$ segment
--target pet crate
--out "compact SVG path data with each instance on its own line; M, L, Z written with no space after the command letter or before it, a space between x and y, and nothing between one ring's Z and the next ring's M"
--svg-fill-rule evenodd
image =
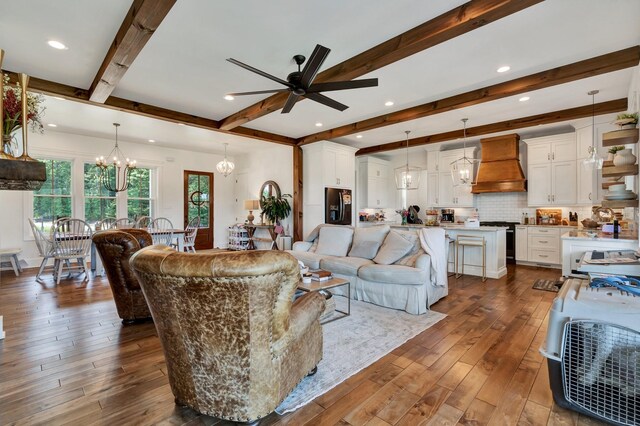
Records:
M616 425L640 425L640 298L612 288L592 289L584 280L567 280L551 307L546 341L540 352L547 358L551 389L556 403L561 406Z

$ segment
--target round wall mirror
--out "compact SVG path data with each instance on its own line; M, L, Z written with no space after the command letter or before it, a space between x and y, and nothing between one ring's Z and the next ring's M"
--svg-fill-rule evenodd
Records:
M281 193L279 186L275 181L270 180L265 182L264 182L260 190L259 197L260 195L260 207L263 208L263 204L262 199L264 197L274 196L280 199Z

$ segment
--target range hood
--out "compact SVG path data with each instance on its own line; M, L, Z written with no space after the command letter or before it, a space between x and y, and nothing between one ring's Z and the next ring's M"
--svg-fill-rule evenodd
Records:
M526 180L519 159L519 142L520 138L518 134L511 134L481 140L481 160L475 183L472 186L472 193L513 192L526 192Z

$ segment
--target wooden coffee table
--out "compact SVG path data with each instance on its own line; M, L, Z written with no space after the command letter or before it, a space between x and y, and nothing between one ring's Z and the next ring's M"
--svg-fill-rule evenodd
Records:
M344 315L342 315L324 322L324 324L343 318L350 316L350 302L351 298L350 289L350 283L348 280L340 278L333 278L326 281L316 281L312 280L312 282L308 284L305 284L301 281L298 285L297 289L307 292L326 290L333 288L342 286L347 285L347 300L348 302L347 311L343 311L336 308L335 311Z

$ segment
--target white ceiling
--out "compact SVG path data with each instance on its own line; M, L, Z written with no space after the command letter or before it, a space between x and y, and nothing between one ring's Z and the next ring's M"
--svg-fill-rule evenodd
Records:
M227 92L277 88L277 84L224 61L229 56L283 78L296 67L290 57L299 53L308 56L317 42L332 49L323 70L459 5L465 0L330 1L301 3L293 0L258 1L223 1L191 0L178 1L115 89L116 96L218 120L260 100L261 96L239 97L230 102L222 99ZM310 101L299 102L290 114L273 113L248 123L246 127L297 137L420 104L640 44L640 0L616 0L615 5L601 0L549 0L371 73L381 81L379 87L330 93L331 97L351 107L342 113ZM113 38L131 4L131 0L60 0L0 1L0 45L6 52L3 68L78 87L88 88ZM469 117L469 127L588 104L587 90L600 89L596 102L626 97L632 72L624 70L529 93L531 100L521 104L516 96L366 132L360 140L353 135L335 140L359 148L403 139L403 130L412 130L412 137L460 129L460 118ZM114 120L122 123L121 138L142 143L154 138L158 145L221 153L223 142L230 142L230 152L237 154L254 149L264 142L160 121L88 105L48 98L45 121L57 123L56 131L112 137ZM49 38L67 43L69 50L57 51L46 45ZM507 63L512 70L498 75L496 69ZM383 105L388 99L396 102L392 108ZM314 126L320 120L322 128Z

